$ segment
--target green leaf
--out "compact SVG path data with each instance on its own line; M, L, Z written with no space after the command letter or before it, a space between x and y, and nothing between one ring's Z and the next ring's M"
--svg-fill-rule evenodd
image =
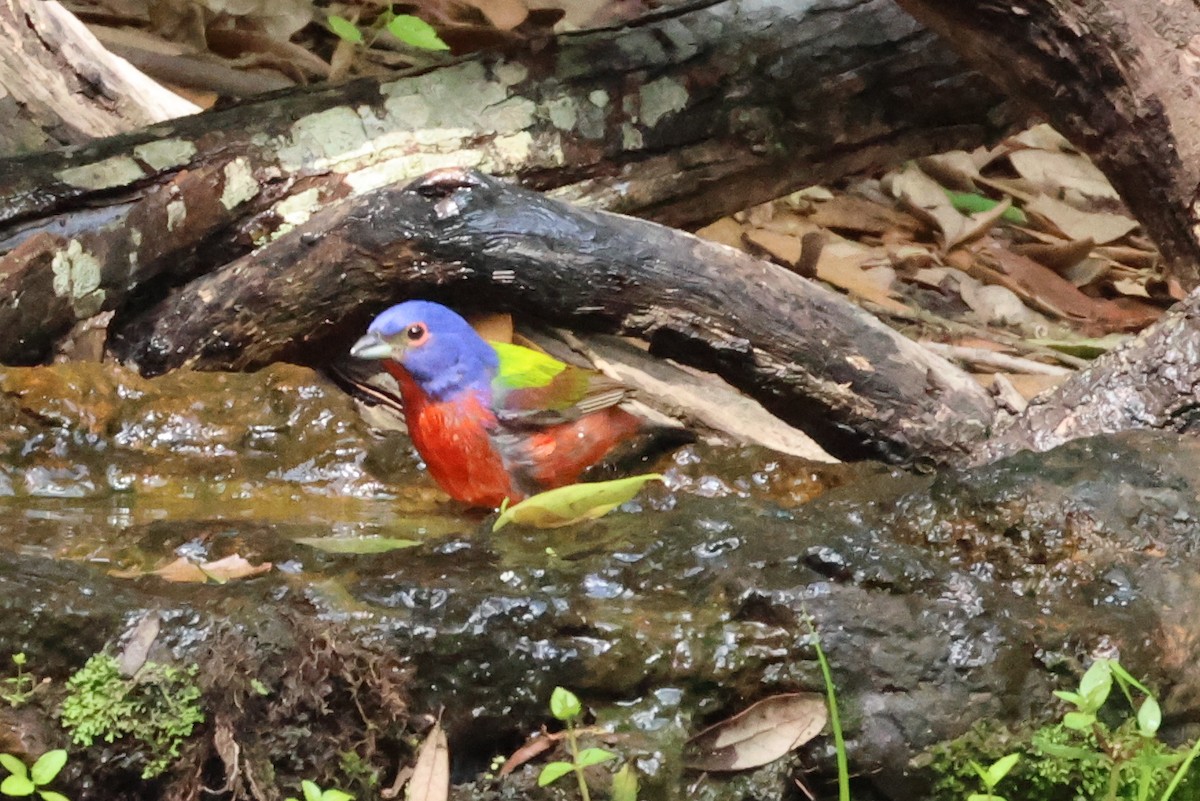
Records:
M354 801L354 796L346 792L339 789L331 789L333 788L327 790L322 794L321 801Z
M1162 714L1160 706L1153 696L1148 696L1143 702L1137 713L1137 722L1140 733L1144 736L1150 737L1155 735L1162 723Z
M1052 693L1059 698L1077 707L1082 707L1085 702L1083 697L1077 693L1066 691L1056 690Z
M1012 769L1020 758L1020 753L1011 753L1000 758L987 768L987 775L990 780L988 783L989 788L993 787L1001 781Z
M45 801L71 801L64 795L55 791L43 790L38 789L38 795Z
M538 494L508 508L498 517L493 526L495 532L511 522L542 529L559 527L586 520L599 518L636 496L647 482L663 479L660 474L646 474L617 480L569 485Z
M1030 344L1051 348L1060 352L1086 359L1095 359L1132 337L1128 334L1109 334L1101 337L1083 337L1064 339L1039 338L1025 340Z
M581 751L576 755L575 764L581 768L603 763L617 758L617 754L602 748L592 747Z
M1069 712L1063 716L1063 725L1069 729L1081 731L1089 729L1095 723L1096 719L1095 714L1080 712Z
M0 764L12 774L23 777L28 777L28 771L24 763L16 757L7 753L0 753Z
M342 537L310 537L296 538L295 542L312 547L325 552L340 554L371 554L382 553L399 549L409 548L421 545L421 541L400 538L378 537L340 536Z
M994 794L988 794L972 793L967 797L967 801L1007 801L1006 797Z
M332 32L341 39L356 44L361 44L364 40L362 32L354 23L347 19L338 15L329 15L327 18L327 25ZM315 799L311 801L319 801L319 799Z
M1113 679L1110 660L1104 659L1097 659L1085 673L1080 681L1079 692L1085 699L1086 711L1097 711L1107 699L1112 687Z
M320 787L315 783L309 780L302 780L302 789L305 801L321 801L322 792Z
M62 749L55 749L44 754L36 760L30 771L31 780L37 785L44 785L50 783L58 774L67 762L68 756L67 751Z
M569 721L581 715L582 707L580 700L575 694L560 686L554 688L550 701L550 710L555 718L562 721Z
M631 763L626 763L613 777L611 787L611 801L637 801L638 788L638 778L636 770Z
M991 787L992 785L989 780L989 777L986 769L980 764L973 760L969 760L969 764L986 787Z
M32 795L36 788L34 784L26 777L14 774L5 778L0 784L0 795L19 797Z
M402 42L422 49L444 51L451 48L440 38L434 28L420 18L410 15L397 15L387 23L387 30Z
M13 663L18 666L22 666L26 664L27 660L26 654L23 652L20 652L13 654L11 658Z
M962 213L973 214L990 211L999 205L998 201L976 193L961 193L943 189L950 200L953 208ZM1001 214L1001 219L1014 224L1023 225L1028 224L1028 218L1020 208L1010 207Z
M538 786L543 787L552 783L558 779L574 770L574 766L567 762L557 761L546 764L541 771L537 779Z

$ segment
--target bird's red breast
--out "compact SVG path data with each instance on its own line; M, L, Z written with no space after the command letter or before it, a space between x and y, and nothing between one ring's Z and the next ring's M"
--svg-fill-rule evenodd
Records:
M399 382L410 437L437 483L452 497L471 506L495 508L507 497L514 503L533 493L577 482L583 471L603 458L613 447L637 433L642 425L637 417L615 406L609 407L564 422L507 432L484 398L477 392L466 391L447 401L436 401L423 391L401 365L387 360L383 365Z

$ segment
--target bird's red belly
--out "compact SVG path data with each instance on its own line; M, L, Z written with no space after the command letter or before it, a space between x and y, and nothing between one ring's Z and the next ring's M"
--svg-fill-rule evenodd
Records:
M491 412L475 401L451 403L425 403L412 410L406 398L406 411L411 439L424 460L431 475L450 496L471 506L495 508L507 497L514 501L521 499L519 493L515 492L502 460L492 447L486 427L493 418Z

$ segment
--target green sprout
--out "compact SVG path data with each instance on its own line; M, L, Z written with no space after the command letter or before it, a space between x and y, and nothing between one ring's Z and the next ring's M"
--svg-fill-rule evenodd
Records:
M22 652L12 654L11 659L16 667L16 676L0 679L0 698L14 708L24 705L35 692L35 682L32 674L23 672L27 661L27 656Z
M584 801L590 801L590 794L584 773L585 768L615 759L618 755L606 749L595 747L580 749L578 741L577 723L582 714L582 704L575 694L561 687L555 687L550 700L550 709L553 716L565 724L568 748L572 761L556 761L545 764L538 777L538 785L544 787L573 771L576 775L581 796ZM636 793L636 777L633 778L634 785Z
M422 50L439 51L446 51L450 49L431 25L420 18L409 14L396 14L391 5L375 20L371 28L374 32L372 42L379 31L385 29L403 43ZM365 37L363 32L354 21L332 13L326 20L329 30L339 38L353 44L365 44Z
M341 790L332 788L323 790L315 783L309 780L303 780L301 783L303 797L303 801L354 801L354 796ZM294 797L290 797L285 801L300 801Z
M0 784L0 795L16 798L37 795L45 801L69 801L66 796L54 791L43 788L55 779L67 762L68 754L61 748L44 753L29 769L18 757L5 753L0 753L0 764L11 773Z

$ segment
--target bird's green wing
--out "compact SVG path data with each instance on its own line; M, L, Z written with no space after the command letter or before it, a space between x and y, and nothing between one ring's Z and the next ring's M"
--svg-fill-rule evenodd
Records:
M575 418L617 404L629 394L627 388L593 371L566 364L546 354L517 345L493 342L499 358L498 373L492 384L497 415L506 422L544 425Z

